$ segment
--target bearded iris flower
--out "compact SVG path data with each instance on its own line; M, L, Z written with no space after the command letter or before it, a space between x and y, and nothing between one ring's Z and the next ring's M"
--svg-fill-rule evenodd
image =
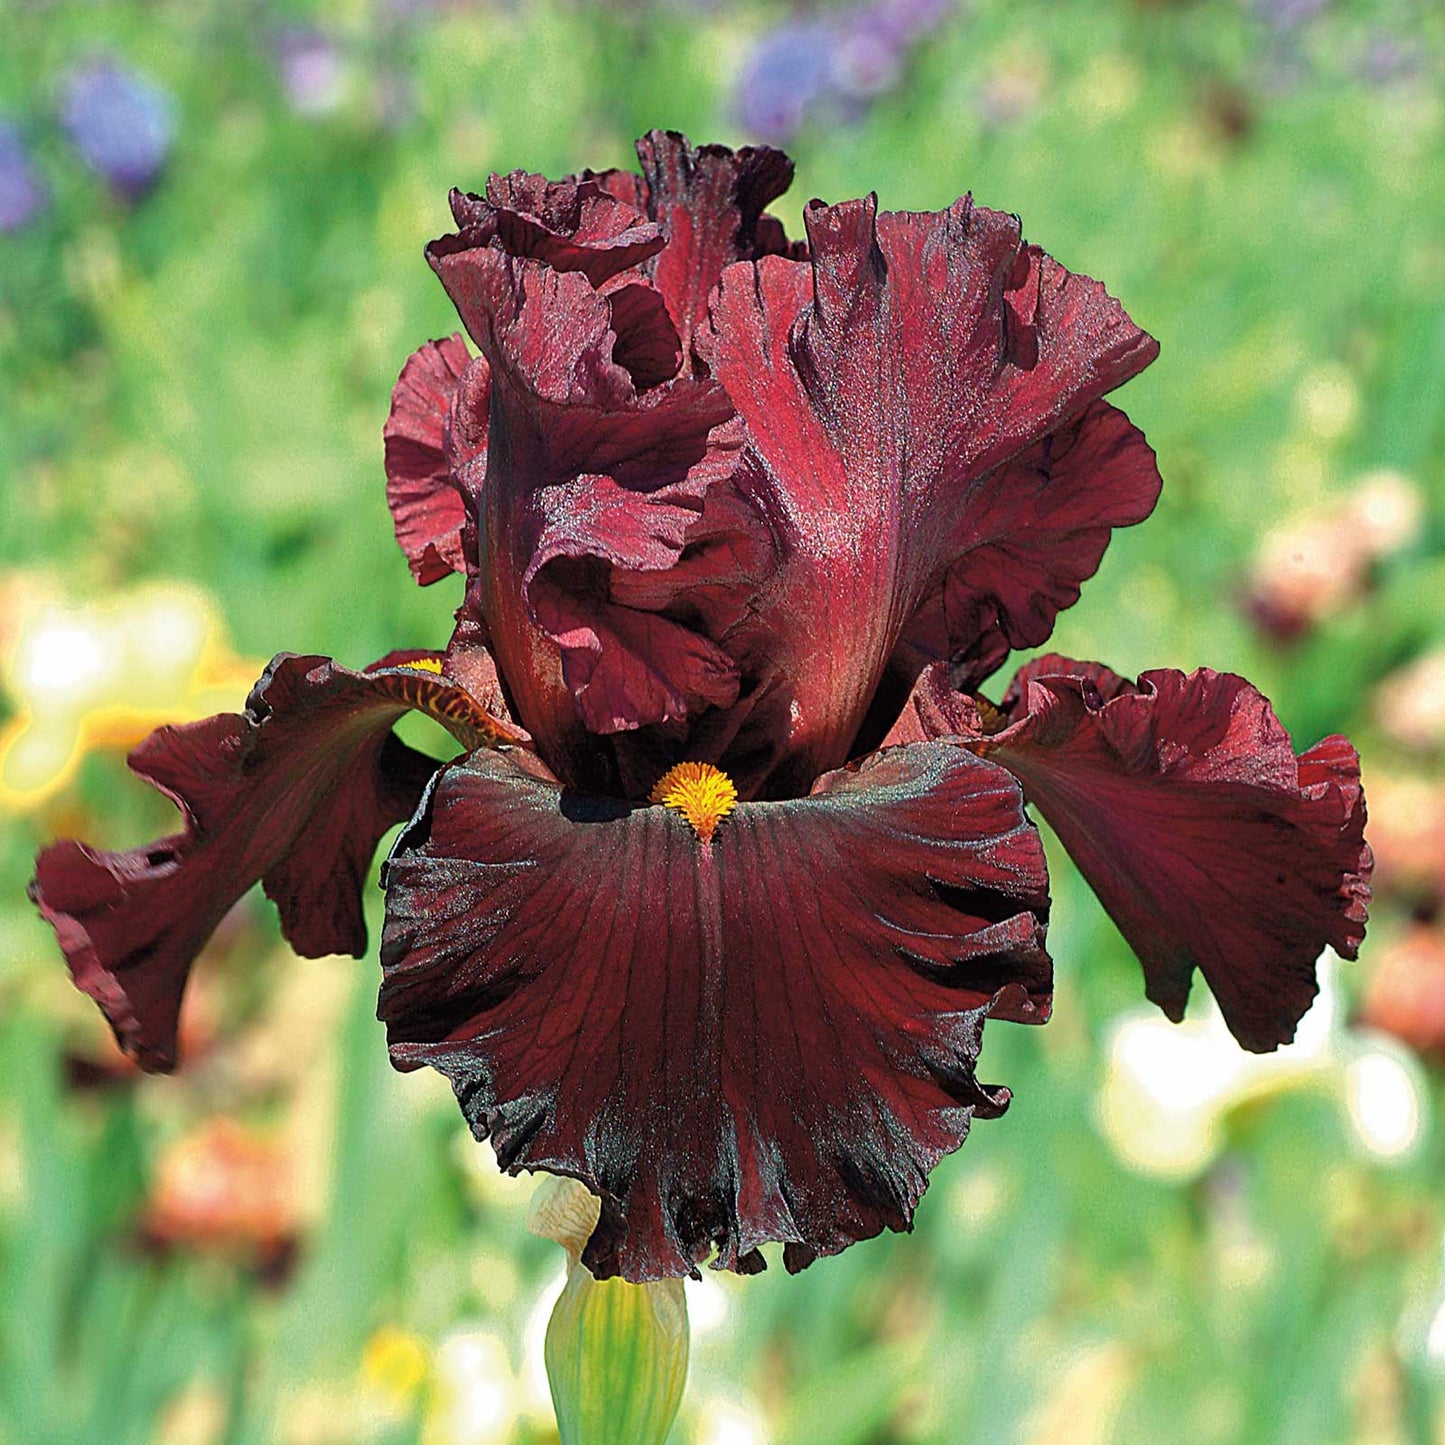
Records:
M750 1273L777 1240L790 1270L912 1219L932 1166L1010 1098L975 1075L984 1020L1043 1023L1052 1005L1044 854L1025 802L1048 820L1143 963L1148 996L1177 1021L1197 968L1243 1046L1266 1051L1289 1039L1315 993L1315 959L1326 945L1353 957L1364 932L1370 862L1356 752L1335 736L1298 755L1264 697L1238 676L1156 670L1131 683L1099 665L1050 655L1023 666L995 706L979 690L1015 649L1037 648L1098 566L1112 531L1149 515L1161 483L1146 439L1104 396L1153 361L1158 347L1102 288L1022 240L1017 220L962 199L941 213L879 213L874 198L806 208L801 242L765 211L792 177L786 156L651 134L638 144L642 173L492 176L483 195L452 194L457 229L427 250L467 332L421 346L400 374L386 431L387 487L399 541L420 584L461 573L466 591L445 653L396 652L360 672L321 657L278 656L239 713L155 732L130 762L182 809L181 833L126 853L61 840L41 853L32 894L125 1048L149 1069L170 1069L186 972L223 913L260 880L299 953L364 952L360 887L382 834L406 822L387 864L380 1011L397 1067L439 1069L504 1167L576 1177L602 1200L583 1260L596 1275L658 1280L714 1264ZM462 750L440 765L391 733L410 708L438 718Z

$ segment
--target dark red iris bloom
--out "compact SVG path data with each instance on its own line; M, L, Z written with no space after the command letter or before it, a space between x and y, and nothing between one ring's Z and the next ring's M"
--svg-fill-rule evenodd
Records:
M1264 697L1238 676L1157 671L1130 683L1098 665L1050 656L1022 668L996 708L976 692L1012 649L1037 647L1098 565L1112 530L1147 517L1161 484L1145 438L1104 396L1150 363L1158 349L1101 287L1022 241L1017 220L962 200L940 213L878 213L874 199L805 208L806 242L790 242L765 208L789 183L791 163L772 149L730 151L655 132L640 143L641 175L492 176L484 196L453 194L457 229L427 251L469 334L423 345L401 372L386 433L388 488L399 540L420 583L461 572L466 593L445 655L395 654L358 673L319 657L279 656L239 714L157 732L131 763L182 808L183 832L135 852L102 853L66 840L42 853L33 892L84 988L146 1068L172 1067L179 1000L191 962L231 903L260 880L300 953L364 951L359 889L382 833L410 817L387 866L381 1009L396 1066L440 1069L503 1165L577 1176L604 1201L585 1259L595 1272L643 1279L687 1273L707 1257L746 1273L778 1239L791 1269L911 1219L933 1165L1010 1097L974 1074L985 1018L1041 1023L1051 1008L1045 860L1025 799L1048 819L1143 962L1149 996L1177 1020L1198 967L1243 1046L1266 1051L1289 1039L1315 993L1314 962L1325 944L1353 957L1364 931L1370 861L1356 753L1336 736L1297 756ZM464 751L440 768L391 735L407 708L439 717Z

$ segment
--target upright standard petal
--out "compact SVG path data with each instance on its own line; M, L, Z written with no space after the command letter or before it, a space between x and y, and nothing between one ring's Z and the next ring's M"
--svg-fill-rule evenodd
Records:
M490 250L472 259L478 307L472 322L491 367L492 436L486 459L463 469L463 483L477 500L484 549L464 613L484 619L520 717L555 770L573 784L616 786L616 775L586 769L603 754L592 737L679 722L709 708L728 707L739 695L739 671L717 638L742 579L738 569L771 545L765 527L730 486L743 438L725 391L713 381L682 379L642 393L611 353L611 317L604 299L584 277Z
M177 1020L190 965L228 909L258 880L277 906L286 938L303 956L365 952L366 933L359 891L379 839L387 829L410 816L437 764L391 736L394 720L413 707L432 714L468 747L513 740L512 730L490 718L456 685L409 664L421 654L393 654L364 673L352 672L325 658L282 655L270 663L242 712L155 731L130 754L131 769L170 797L183 812L185 831L137 849L111 853L64 839L41 852L29 893L57 934L77 985L99 1003L124 1050L149 1071L174 1067Z
M757 608L755 668L772 706L755 710L753 724L774 729L777 773L769 790L786 793L850 755L880 683L911 627L920 626L953 656L998 652L994 631L1010 646L1035 639L1098 564L1110 527L1139 520L1152 506L1159 482L1143 436L1097 399L1147 365L1158 349L1096 282L1071 274L1020 238L1017 220L961 201L942 214L878 214L871 199L829 207L813 202L805 214L813 266L775 258L725 269L700 350L748 425L757 506L769 516L786 552L777 580Z
M794 164L784 153L769 147L747 147L734 151L718 144L695 147L677 132L652 131L636 143L641 166L643 203L666 237L666 245L648 264L649 275L665 300L686 356L691 354L693 336L706 320L708 300L726 264L789 250L780 223L764 214L766 206L789 188Z
M508 254L541 260L561 271L579 271L598 287L609 279L657 254L665 244L662 230L634 205L609 193L592 179L569 179L557 182L521 170L489 177L484 197L453 190L450 203L459 230L471 245L483 244L495 237Z
M950 689L942 667L925 674L895 737L961 735L972 750L1008 768L1055 831L1144 965L1148 996L1176 1021L1182 1018L1194 970L1202 972L1237 1040L1250 1051L1266 1052L1289 1040L1317 992L1315 961L1326 946L1354 958L1366 926L1372 854L1362 835L1366 816L1357 753L1343 737L1330 737L1296 757L1289 736L1262 695L1241 677L1209 671L1150 671L1133 684L1101 665L1048 656L1020 669L999 711Z
M486 257L495 253L536 260L559 272L581 274L606 301L613 338L611 359L630 375L635 386L643 390L676 376L682 357L681 344L663 296L648 280L641 265L663 248L663 232L636 207L606 192L596 179L574 178L556 182L520 171L489 178L485 197L453 191L450 204L460 231L432 242L426 253L478 344L501 297L493 287L500 274Z
M388 904L380 1010L398 1067L434 1066L448 1076L477 1137L491 1137L503 1167L543 1169L581 1179L603 1199L600 1223L583 1257L594 1273L643 1280L689 1273L716 1248L719 1267L760 1269L759 1245L781 1239L790 1269L887 1228L907 1229L933 1163L962 1142L972 1117L999 1114L1008 1092L979 1084L974 1071L985 1015L1040 1021L1048 1014L1051 969L1042 945L1048 887L1039 837L1023 816L1017 785L1001 770L949 745L920 745L880 754L820 780L811 796L789 802L725 804L692 821L672 806L637 807L564 790L526 754L477 754L443 772L386 866Z
M419 585L426 586L467 568L462 536L467 519L463 495L453 476L454 465L485 451L488 380L486 363L479 358L474 363L460 334L425 344L408 359L393 390L390 415L384 429L387 495L399 544ZM458 458L449 443L448 419L460 381L470 368L468 413L477 441Z
M1139 524L1154 510L1161 484L1153 450L1123 412L1099 399L1073 420L992 473L978 485L968 510L967 549L950 565L940 590L918 610L904 640L904 648L929 646L935 658L951 659L957 683L972 687L994 672L1011 649L1034 648L1049 638L1058 615L1078 601L1082 584L1097 571L1114 528Z

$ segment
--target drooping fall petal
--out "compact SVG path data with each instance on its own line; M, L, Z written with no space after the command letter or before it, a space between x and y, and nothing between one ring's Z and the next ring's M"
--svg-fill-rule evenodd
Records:
M178 1014L190 965L226 912L258 880L277 906L286 938L303 956L365 952L366 933L359 892L381 834L411 814L437 764L393 738L390 727L409 708L430 712L469 748L512 739L511 730L485 715L466 693L434 673L400 665L419 654L394 654L364 673L353 672L325 658L282 655L271 662L241 712L153 732L130 754L131 769L165 793L183 812L185 831L140 848L110 853L66 839L41 852L30 894L56 932L77 985L99 1003L123 1048L148 1070L173 1068Z
M1176 1021L1182 1017L1194 970L1202 972L1236 1038L1248 1049L1266 1052L1289 1040L1316 993L1315 961L1326 945L1353 959L1364 934L1372 854L1363 839L1365 807L1356 752L1343 737L1328 738L1296 757L1289 736L1262 695L1240 676L1210 672L1150 671L1133 684L1102 666L1049 656L1019 670L999 713L949 688L942 668L925 673L895 737L961 735L972 749L1009 769L1054 830L1144 965L1148 996Z
M938 628L951 654L963 655L992 627L1009 643L1036 636L1096 566L1110 528L1146 515L1159 485L1147 444L1119 413L1092 404L1152 361L1158 349L1096 282L1070 273L1020 238L1016 220L960 200L946 212L878 214L872 198L830 207L813 202L805 213L813 267L773 257L725 269L699 349L745 419L757 468L754 499L781 535L785 558L777 580L757 609L755 670L775 701L754 718L778 732L778 774L769 789L786 793L847 756L896 648L925 603L951 614L953 636ZM1004 563L1020 560L1017 579Z
M1042 942L1048 890L1042 853L1012 778L952 745L924 745L884 753L822 779L808 798L727 808L707 842L673 806L639 807L564 790L527 754L477 754L445 771L388 862L381 1014L399 1067L435 1066L449 1077L477 1136L491 1136L504 1168L536 1167L582 1179L604 1202L585 1260L594 1273L643 1280L690 1272L717 1246L719 1265L747 1272L760 1267L759 1244L783 1239L790 1268L910 1220L934 1162L961 1143L973 1115L996 1116L1008 1094L979 1084L973 1072L985 1015L1038 1021L1047 1015L1051 970Z
M461 336L428 342L409 358L392 393L391 412L384 430L387 495L398 541L419 584L425 586L466 568L462 537L466 517L463 495L452 479L453 460L447 444L448 418L458 383L473 362ZM486 362L479 361L481 385L472 385L469 417L481 413L480 448L472 448L467 459L486 448Z

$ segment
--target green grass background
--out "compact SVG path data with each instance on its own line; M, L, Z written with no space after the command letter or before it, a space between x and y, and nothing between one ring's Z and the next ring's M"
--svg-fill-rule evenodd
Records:
M240 652L322 651L357 666L393 647L444 643L457 588L415 589L390 534L379 442L391 383L410 349L456 324L420 248L447 228L447 187L477 188L491 168L565 172L628 162L630 137L658 124L739 143L729 93L749 41L782 15L769 6L444 5L409 22L357 0L267 7L208 0L0 0L0 109L23 121L55 195L46 217L0 243L0 567L48 572L81 601L148 579L189 579L211 590ZM802 202L878 191L888 208L941 208L963 191L1023 217L1027 234L1073 268L1101 277L1163 345L1163 357L1120 398L1158 450L1167 487L1152 521L1120 535L1054 644L1129 672L1157 665L1241 670L1265 689L1301 745L1342 727L1359 736L1369 768L1393 766L1370 721L1373 686L1445 633L1445 18L1433 3L1340 4L1283 39L1250 6L1219 0L976 0L919 50L901 84L854 124L818 123L795 140L798 180L777 210L795 231ZM1109 1020L1141 999L1137 965L1056 849L1057 1018L1046 1030L990 1029L982 1072L1012 1085L1016 1103L937 1169L913 1235L870 1242L804 1273L725 1282L726 1319L697 1338L690 1394L674 1438L720 1444L718 1401L746 1401L772 1441L832 1445L1010 1441L1387 1442L1445 1439L1424 1329L1440 1290L1442 1149L1433 1132L1410 1163L1387 1169L1358 1157L1337 1109L1308 1091L1244 1110L1214 1168L1185 1186L1144 1179L1118 1161L1093 1122ZM444 1440L430 1384L390 1411L367 1406L362 1353L379 1327L398 1327L434 1351L457 1329L495 1330L521 1367L524 1327L558 1252L523 1232L524 1201L479 1177L446 1090L390 1071L374 1009L376 959L292 963L259 906L219 970L232 1034L284 1040L295 1068L255 1079L237 1064L77 1093L59 1064L67 1050L101 1050L103 1027L66 1000L60 957L22 896L34 847L77 814L94 840L127 843L170 826L165 810L108 755L91 757L60 805L0 824L0 1441L49 1442ZM305 1223L293 1272L277 1285L232 1259L138 1248L135 1224L166 1141L215 1112L282 1129L306 1109L323 1207ZM1258 638L1240 607L1243 566L1264 529L1381 466L1406 472L1428 500L1424 535L1386 567L1370 597L1288 652ZM134 206L113 200L70 152L53 118L65 68L98 51L119 55L175 92L180 133L163 182ZM306 118L288 108L272 59L276 27L300 20L326 27L349 49L352 90L333 114ZM1350 424L1320 436L1298 397L1321 374L1357 398ZM1419 47L1415 73L1367 84L1358 61L1381 31ZM999 124L979 104L1002 73L1034 93L1021 116ZM377 117L382 83L406 89L400 119ZM518 1420L513 1439L547 1440L545 1424Z

